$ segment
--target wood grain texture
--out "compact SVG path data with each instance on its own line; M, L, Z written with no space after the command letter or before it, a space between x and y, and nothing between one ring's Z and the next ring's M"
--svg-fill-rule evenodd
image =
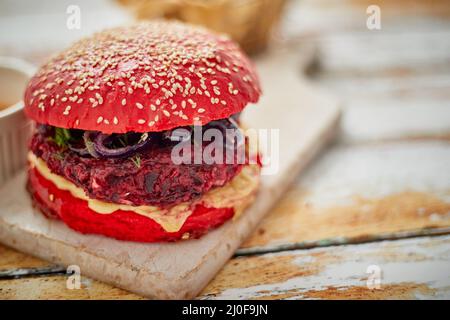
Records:
M28 300L34 299L51 300L68 300L72 299L77 300L84 299L107 300L137 300L144 299L143 297L120 289L82 276L81 285L80 289L68 289L66 284L68 280L67 276L63 275L52 275L44 277L23 278L11 280L0 280L0 295L2 299L13 300L13 299Z
M409 142L375 145L342 147L335 146L325 154L301 176L297 183L260 225L255 233L244 243L239 252L244 253L272 250L281 247L298 247L334 243L358 242L383 238L402 237L408 234L418 235L438 229L449 232L450 224L450 144L446 142Z
M357 299L403 299L426 298L450 298L450 236L422 238L357 245L348 245L306 250L297 250L246 257L231 260L218 275L205 289L200 297L206 299ZM368 266L377 266L381 272L381 289L368 289L367 285L368 275Z
M230 260L198 298L203 299L391 299L450 298L450 235L440 237L411 239L367 244L351 245L303 250L293 250L284 252L236 258ZM66 283L68 279L66 275L44 277L24 278L12 280L0 280L0 294L3 299L140 299L141 297L88 278L82 274L80 289L67 289ZM380 290L367 288L368 266L378 266L381 272Z
M281 32L284 37L296 38L300 40L311 39L317 40L317 37L338 34L346 34L351 35L363 31L367 31L366 24L367 15L366 10L369 5L379 5L382 15L382 30L393 32L435 30L440 27L449 26L450 7L447 0L433 0L429 1L417 0L379 0L375 1L369 0L294 0L289 2Z
M401 240L406 237L449 232L449 172L450 102L449 54L450 7L447 0L419 0L383 1L357 0L291 0L277 41L296 49L278 63L299 73L305 70L311 73L315 82L340 98L344 109L338 143L329 150L301 176L238 253L252 255L233 258L202 293L202 299L229 298L270 299L285 298L360 299L449 298L449 238L444 236ZM82 273L82 290L66 290L67 275L0 280L0 298L56 298L109 299L137 297L122 290L89 279ZM50 267L46 262L0 247L0 271L32 270ZM382 11L382 31L368 31L366 27L366 7L371 4L379 4ZM381 290L368 290L366 269L369 264L378 264L384 273ZM24 50L12 51L28 56L33 54L27 46ZM319 53L315 60L310 58L311 47ZM264 251L281 251L280 253L257 254ZM347 245L366 241L378 241L365 244ZM378 242L381 239L401 239L393 241ZM317 248L310 250L293 250L306 247Z
M49 263L42 260L19 252L10 248L0 245L0 270L16 269L23 268L30 268L47 267Z

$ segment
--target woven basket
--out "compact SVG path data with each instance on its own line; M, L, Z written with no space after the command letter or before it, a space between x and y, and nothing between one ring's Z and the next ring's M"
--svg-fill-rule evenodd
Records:
M138 19L149 19L160 18L175 19L194 24L202 25L219 32L226 33L239 43L246 52L251 54L256 53L264 49L270 38L272 29L277 23L281 14L285 0L118 0L119 2L132 10Z

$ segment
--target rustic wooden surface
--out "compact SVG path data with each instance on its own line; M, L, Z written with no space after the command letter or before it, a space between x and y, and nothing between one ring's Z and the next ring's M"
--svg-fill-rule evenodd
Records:
M278 201L299 174L337 132L340 110L336 100L303 82L289 66L281 68L280 64L292 56L287 52L274 52L261 57L257 61L262 87L269 89L259 102L243 114L243 121L249 128L260 129L279 128L279 141L268 141L272 143L278 143L276 156L269 153L275 168L263 168L258 191L254 196L254 200L240 217L212 231L200 239L175 243L157 243L151 244L124 242L92 235L83 235L70 229L59 221L47 219L40 214L33 211L28 194L21 191L26 183L26 172L22 172L8 182L0 190L0 206L3 210L0 214L0 242L18 250L64 266L77 265L85 275L93 278L147 297L157 299L188 299L196 297L231 257L236 250L253 231L261 220ZM287 99L283 90L301 93L303 101ZM300 141L290 133L294 131L303 138ZM280 113L278 103L282 104L284 113ZM266 169L273 173L269 174L265 173Z
M282 41L294 43L299 54L313 45L318 47L318 62L306 70L313 80L341 98L344 109L340 134L337 139L308 169L224 268L200 295L200 299L229 298L267 299L335 298L374 299L450 298L450 172L450 1L413 1L302 0L292 2L281 33ZM53 299L134 299L140 297L83 277L81 290L68 290L66 286L67 276L63 269L6 248L0 247L0 298ZM382 31L368 31L365 27L366 7L378 3L382 11ZM380 289L367 289L367 268L374 265L382 271Z

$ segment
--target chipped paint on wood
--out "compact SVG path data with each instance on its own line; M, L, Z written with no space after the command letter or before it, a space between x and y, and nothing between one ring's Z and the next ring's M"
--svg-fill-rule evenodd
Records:
M402 300L413 299L420 297L431 297L437 292L426 285L411 283L407 283L393 284L384 286L382 290L370 290L364 286L351 286L347 287L337 286L333 286L327 287L323 290L310 290L302 295L301 298L306 299L316 299L339 300L343 299L364 300L400 299ZM296 290L292 290L278 295L271 296L270 299L293 299L300 298Z
M303 299L311 298L333 299L346 298L359 299L438 298L450 298L450 235L440 237L411 239L358 245L348 245L307 250L299 250L233 259L206 288L200 298L206 299L267 299L280 298ZM368 277L367 268L373 264L381 269L381 280L380 289L368 289L367 284ZM254 265L258 265L258 268L248 267Z
M420 99L407 97L397 98L388 97L384 98L377 97L376 99L368 97L360 98L347 98L344 103L345 109L341 121L341 134L339 138L339 142L346 144L382 142L411 139L418 140L429 140L434 139L450 141L450 109L448 105L449 98L424 98Z
M450 8L447 0L399 0L395 1L389 0L305 0L288 2L287 16L283 24L282 33L285 37L294 38L314 37L314 39L330 35L341 34L349 38L357 36L363 32L368 31L365 27L366 9L369 5L376 4L382 8L382 30L377 30L378 34L383 31L401 36L401 32L411 32L415 30L431 30L448 25L448 20L441 18L450 16ZM386 54L394 59L398 56ZM408 43L407 48L415 44ZM363 54L360 59L367 56ZM376 52L384 52L382 49ZM372 51L368 55L376 53ZM355 55L355 60L359 57Z
M356 195L366 198L378 198L406 191L412 191L430 193L444 200L449 200L450 182L450 143L435 141L410 141L412 142L392 143L378 145L356 146L337 146L331 149L303 174L298 181L298 187L309 191L306 201L312 204L322 207L327 207L331 205L352 203L351 198Z
M29 278L25 278L10 280L0 280L0 299L19 299L23 300L34 299L52 300L67 299L100 299L111 300L120 299L124 300L129 299L143 299L142 297L97 281L82 277L80 289L68 289L66 284L68 279L67 276L58 275L53 276Z
M6 247L0 244L0 270L19 269L31 268L48 267L50 264L47 262L37 258L24 254L12 249Z
M355 197L352 204L325 208L316 208L302 201L302 193L296 190L292 190L260 225L252 237L246 241L239 251L241 254L275 249L286 245L290 247L311 247L341 243L351 243L369 241L376 239L402 237L426 234L426 232L433 233L433 229L443 232L450 232L450 203L444 202L433 195L417 192L404 192L377 199L366 199L359 197Z
M410 139L442 139L443 143L417 142L332 149L303 177L245 245L244 252L257 252L259 248L279 250L285 246L298 247L305 244L315 246L383 238L387 235L393 238L448 230L449 222L449 120L447 107L450 96L448 51L450 44L448 34L442 27L450 25L448 21L433 18L450 16L450 8L446 1L435 0L424 2L420 0L380 1L383 12L383 30L376 34L361 29L361 18L371 0L304 0L291 2L283 33L286 39L313 37L321 54L320 73L314 79L342 98L345 109L340 143L361 143ZM224 298L247 297L253 299L307 299L424 298L449 297L450 286L448 282L449 258L449 237L439 237L326 248L234 258L205 290L202 298ZM10 299L24 298L29 299L114 299L139 297L107 285L85 279L80 290L69 290L65 288L66 275L0 280L0 297ZM0 246L0 270L15 271L49 267L48 263ZM381 290L368 290L365 285L365 266L377 262L385 271ZM37 61L36 51L26 53ZM407 14L416 19L401 19Z
M450 298L450 241L450 235L430 238L422 238L357 245L351 245L305 250L300 250L232 259L211 283L207 287L199 298L205 299L323 299L396 299L431 298ZM0 298L5 299L138 299L138 296L96 281L83 277L81 290L70 290L66 288L67 275L27 278L0 281ZM368 276L367 267L371 265L378 265L382 272L381 289L368 289L366 283Z
M263 221L253 235L244 244L239 252L246 253L277 248L284 245L301 247L305 243L307 247L333 243L357 242L386 237L421 235L427 232L433 233L433 229L449 230L450 226L450 143L412 142L409 143L352 147L337 147L329 151L302 175L297 185L289 192Z

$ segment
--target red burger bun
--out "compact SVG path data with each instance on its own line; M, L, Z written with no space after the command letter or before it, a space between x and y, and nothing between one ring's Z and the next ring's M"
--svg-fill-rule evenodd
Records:
M106 30L79 41L44 64L30 81L24 96L25 113L36 122L57 127L100 131L107 134L114 133L161 131L196 123L204 124L213 120L226 118L240 111L249 103L257 102L261 92L257 76L252 64L235 43L224 36L214 34L205 29L176 22L157 21Z
M33 205L49 218L60 219L69 227L81 233L88 234L99 234L121 240L143 242L165 242L198 238L210 230L218 227L234 216L234 208L212 208L197 204L193 212L187 219L179 231L175 232L166 232L158 223L151 219L128 211L119 210L107 215L97 213L89 208L87 202L72 196L70 192L59 189L50 181L46 179L35 169L31 167L29 171L27 187L32 197Z

